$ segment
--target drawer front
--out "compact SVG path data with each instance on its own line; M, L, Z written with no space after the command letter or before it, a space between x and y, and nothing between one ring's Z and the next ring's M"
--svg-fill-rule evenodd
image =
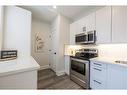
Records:
M106 79L106 69L102 68L96 67L91 66L90 69L90 75L91 77L95 77L99 79L104 80Z
M103 63L95 61L91 61L90 64L91 66L96 67L102 68L106 68L108 66L104 63Z
M106 89L106 81L98 79L99 78L92 77L90 81L90 87L93 89Z

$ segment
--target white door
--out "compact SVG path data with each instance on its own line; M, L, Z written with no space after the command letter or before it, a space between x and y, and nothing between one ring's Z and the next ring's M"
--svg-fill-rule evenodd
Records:
M56 67L57 59L56 55L57 51L56 53L57 49L57 37L56 30L52 30L54 31L51 31L50 40L50 51L49 49L50 53L50 66L53 71L56 71Z

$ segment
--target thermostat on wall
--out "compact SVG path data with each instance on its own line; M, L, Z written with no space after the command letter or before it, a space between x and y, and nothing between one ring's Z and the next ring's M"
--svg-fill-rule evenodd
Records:
M4 50L0 51L0 60L9 60L17 58L17 50Z

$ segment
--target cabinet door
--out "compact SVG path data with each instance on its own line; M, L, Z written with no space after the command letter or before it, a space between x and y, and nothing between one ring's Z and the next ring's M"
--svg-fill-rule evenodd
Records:
M93 89L106 89L106 85L107 79L106 80L107 74L107 65L104 63L97 62L93 61L91 61L90 64L90 87Z
M107 76L108 74L107 79L108 77L107 81L107 85L108 89L127 89L127 81L126 83L127 79L127 68L125 67L118 66L116 65L117 66L113 65L108 65L108 70L107 74L108 72Z
M0 6L0 51L2 47L2 41L3 29L3 8L4 7Z
M83 18L77 21L77 25L76 28L77 26L77 30L76 34L85 33L86 31L86 18Z
M118 7L112 7L112 42L117 43L123 43L127 42L127 6L120 6Z
M105 43L110 43L111 41L111 7L105 7L97 11L96 12L96 28L97 38L97 42L98 44Z
M86 16L85 17L81 19L76 22L77 23L76 28L77 26L77 30L76 34L85 33L87 31L95 30L95 13L91 13L90 15Z
M95 30L95 13L96 12L92 13L89 15L85 17L86 28L86 32L87 31Z
M76 27L77 24L76 23L72 23L71 25L70 23L70 43L71 45L75 45L75 37L77 29L77 25Z

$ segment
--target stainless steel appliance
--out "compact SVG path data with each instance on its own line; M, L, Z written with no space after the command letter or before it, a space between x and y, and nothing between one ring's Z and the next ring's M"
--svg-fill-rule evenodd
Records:
M89 75L90 69L89 71L90 67L90 60L88 59L93 58L98 56L98 54L97 49L81 49L77 51L76 52L75 56L71 56L71 60L69 61L71 61L70 72L70 79L72 80L84 88L89 89Z
M77 34L75 37L75 41L78 45L79 44L82 43L80 44L87 43L87 35L84 33L80 33L82 34Z
M96 39L96 31L95 30L93 31L88 31L87 34L87 40L88 38L87 43L95 43Z
M94 29L93 31L89 31L79 34L78 33L75 37L75 40L76 44L94 44L96 41L96 31Z

